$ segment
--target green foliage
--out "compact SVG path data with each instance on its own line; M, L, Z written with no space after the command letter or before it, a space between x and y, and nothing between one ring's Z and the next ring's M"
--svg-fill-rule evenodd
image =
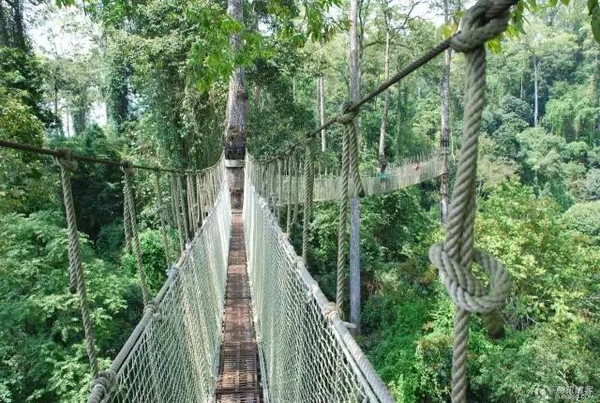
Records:
M0 217L0 319L3 325L0 331L0 383L4 401L79 401L86 392L90 381L89 366L82 341L83 331L79 317L79 305L76 297L67 292L68 281L67 236L59 214L48 211L41 211L28 216L10 214ZM130 328L133 322L123 322L125 312L135 306L136 299L132 299L133 282L124 273L96 258L89 244L82 238L82 254L93 321L101 354L114 354L114 346L122 343L125 336L123 325Z
M591 237L592 241L596 242L596 245L600 245L600 201L592 201L588 202L578 203L574 205L565 213L564 218L567 226L571 229L577 232Z
M117 219L122 217L122 188L121 183L123 174L118 166L110 165L80 163L72 178L72 185L79 229L87 234L93 241L97 240L99 233L104 226L112 223ZM90 125L81 135L74 138L57 138L52 141L53 146L57 148L67 148L81 154L88 155L102 156L107 159L114 160L120 160L119 145L112 140L107 139L102 129L95 125Z
M600 169L595 168L588 171L585 180L584 198L591 200L600 200Z
M142 261L146 273L148 285L153 295L157 293L166 280L166 263L162 239L159 230L146 229L139 234L141 248L142 250ZM128 271L132 277L136 275L137 269L135 257L129 253L125 253L121 258L121 266Z
M514 284L506 309L507 335L503 341L489 341L477 316L472 319L469 360L470 398L474 401L530 401L563 385L591 386L599 391L598 262L600 258L600 165L599 128L600 70L598 66L598 1L588 1L592 30L582 0L541 3L531 0L517 3L507 37L489 43L487 107L483 115L478 191L480 197L476 244L505 262ZM335 0L312 0L299 3L262 0L244 4L245 24L236 23L226 14L223 2L106 1L84 2L86 13L103 26L102 52L40 61L23 50L0 48L0 137L38 145L46 144L113 159L128 158L186 168L210 165L220 155L228 77L235 68L244 66L249 105L248 146L254 155L272 155L316 126L315 85L318 74L325 77L326 117L336 115L347 98L347 20L328 10L333 4L345 13L346 3ZM67 259L57 169L23 153L0 151L0 307L0 401L81 401L90 386L76 297L67 294ZM430 245L444 236L437 222L438 183L429 183L361 201L362 333L360 341L398 402L445 401L449 397L453 307L426 256ZM142 310L134 257L123 248L121 171L116 168L80 163L73 180L88 286L102 363L114 357ZM440 57L389 89L387 155L390 162L431 150L440 142L439 97ZM433 24L390 2L392 34L390 71L398 70L458 27L454 22L436 32ZM166 265L149 176L141 173L134 178L144 267L153 293L164 282ZM328 297L335 295L338 204L317 204L309 266ZM384 30L380 20L380 4L362 3L361 91L365 95L383 79ZM365 105L360 114L361 168L364 173L377 167L376 151L381 123L381 100ZM451 161L455 162L461 142L464 58L453 54L450 97ZM44 110L58 95L73 113L75 137L62 138L57 117ZM340 125L327 129L328 150L317 157L322 168L339 168ZM105 99L111 125L106 131L89 123L90 104ZM237 33L243 46L234 53L228 37ZM170 228L171 256L177 256L178 242ZM534 127L534 94L538 94L538 126ZM292 228L293 242L299 243L299 225ZM58 6L73 5L72 0L58 0Z

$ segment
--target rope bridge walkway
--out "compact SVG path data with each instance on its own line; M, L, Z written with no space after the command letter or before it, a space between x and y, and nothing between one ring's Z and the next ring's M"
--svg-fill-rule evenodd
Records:
M329 302L307 270L302 259L297 256L287 236L278 225L277 218L269 208L267 202L257 189L259 177L252 158L248 156L246 161L244 197L244 218L245 230L248 237L248 266L260 347L265 399L277 402L350 402L369 401L393 402L391 396L370 363L354 340L341 318L336 305Z
M371 175L361 175L361 180L365 196L392 192L427 181L435 179L444 174L443 153L437 150L428 154L405 159L387 168L384 173L379 173ZM305 181L301 180L303 173L302 167L292 170L292 164L286 160L281 167L271 168L268 175L272 175L271 184L275 184L271 189L270 194L271 202L279 206L284 205L301 203L306 195ZM319 173L314 177L313 202L337 201L341 198L343 191L343 180L342 175L334 175L327 173ZM354 194L354 186L352 182L349 186L349 192ZM291 192L286 191L291 187Z
M347 104L343 113L307 134L305 138L272 158L260 160L246 154L243 211L232 214L225 159L204 170L184 170L146 166L0 140L0 146L50 156L59 164L69 243L70 292L78 294L86 349L93 379L88 402L302 402L393 402L391 395L351 335L343 313L348 252L348 222L350 198L391 191L441 175L446 154L438 153L390 168L387 177L363 176L359 174L356 117L362 106L450 47L465 54L466 64L462 146L444 241L430 247L430 258L455 305L452 369L452 402L467 401L467 347L470 312L482 314L491 337L500 337L504 330L499 310L506 300L510 282L503 266L493 257L474 247L474 229L478 140L485 89L485 42L501 34L507 27L510 8L517 0L480 0L464 14L461 30L422 56L354 104ZM120 166L123 172L125 248L134 256L144 305L143 316L110 366L100 372L81 258L71 179L78 161ZM310 241L314 201L340 200L336 303L329 302L305 267ZM149 293L138 234L134 169L153 173L156 202L169 277L154 298ZM315 176L315 135L337 122L345 127L342 137L342 167L339 177ZM288 238L302 208L302 258L297 255ZM173 266L166 227L176 227L181 255ZM487 290L471 270L472 263L477 262L490 278ZM166 182L170 185L167 198L161 186Z

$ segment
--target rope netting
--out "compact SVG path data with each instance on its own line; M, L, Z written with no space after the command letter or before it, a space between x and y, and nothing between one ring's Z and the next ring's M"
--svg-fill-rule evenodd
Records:
M274 212L269 209L264 190L265 169L257 165L249 154L246 160L244 210L244 221L247 243L248 269L254 309L262 372L263 392L269 400L277 402L324 402L393 401L385 386L349 332L335 304L329 302L307 270L302 259L298 257L288 239L279 226Z
M209 211L203 219L202 225L191 241L187 243L178 262L169 270L167 280L155 298L148 302L143 317L107 371L102 371L93 383L89 402L204 402L214 400L215 380L217 375L230 231L231 227L230 202L223 160L203 174L206 179L204 193L216 195L212 208L200 200L195 200L189 191L189 207L185 214L201 216L200 211Z
M433 152L404 159L388 166L384 174L374 172L370 174L361 174L361 181L365 196L391 192L434 179L442 175L443 171L443 155L438 149ZM285 171L281 174L278 170L273 173L277 176L274 181L282 186L272 187L270 198L279 205L302 203L305 197L305 183L302 179L298 181L300 185L297 192L289 191L293 184L304 176L304 172L298 171L291 174ZM315 172L313 200L316 202L333 201L340 200L344 186L342 176L334 172L321 172ZM354 190L353 180L349 184L350 195Z

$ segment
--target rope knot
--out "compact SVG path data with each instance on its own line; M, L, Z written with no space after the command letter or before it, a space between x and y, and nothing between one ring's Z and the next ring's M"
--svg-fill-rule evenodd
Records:
M131 174L132 170L132 165L133 165L130 161L124 160L122 161L121 162L121 171L126 174Z
M509 275L501 263L489 254L475 249L473 253L473 260L481 266L490 276L489 292L485 294L482 286L478 279L474 276L469 267L464 267L455 259L450 257L443 248L442 243L436 243L430 249L429 256L432 263L439 271L441 279L451 298L456 305L467 311L488 314L499 309L504 305L510 285Z
M335 316L336 316L341 319L342 313L342 312L340 308L336 303L332 302L328 302L322 309L322 313L328 321L332 321Z
M509 19L509 13L508 9L513 2L505 0L480 0L474 6L467 10L464 17L461 22L461 27L460 31L450 39L450 45L455 51L462 52L470 52L482 46L489 40L494 38L506 30ZM495 16L490 16L490 9L498 10Z
M350 103L346 103L343 108L343 115L340 115L337 120L340 124L346 125L352 123L357 116L359 112L355 110L351 111L347 111L347 106L348 108L351 104Z
M116 379L116 373L112 370L108 370L99 372L95 379L91 382L91 394L89 402L97 402L101 401L104 396L110 391Z
M53 157L55 164L66 170L72 171L76 170L78 166L76 160L72 159L72 155L71 150L65 149L58 149L59 156Z
M152 300L153 301L149 301L144 308L144 314L146 314L148 312L152 314L154 314L157 306L156 302Z

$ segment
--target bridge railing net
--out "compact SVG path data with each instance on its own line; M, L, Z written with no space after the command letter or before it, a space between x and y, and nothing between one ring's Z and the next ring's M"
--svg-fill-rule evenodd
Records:
M140 322L107 372L103 374L108 383L93 385L90 401L119 402L205 402L214 400L215 380L217 375L226 274L231 224L230 219L230 199L222 160L214 169L216 201L193 240L188 243L177 264L170 270L168 279L153 302L146 309Z
M404 159L395 164L388 166L384 175L377 172L365 173L361 175L361 179L365 196L391 192L434 179L442 175L444 168L442 151L435 150L430 153ZM270 195L278 205L284 205L290 203L303 203L305 191L305 184L302 178L303 172L297 172L300 178L282 173L281 186L271 186ZM335 201L341 198L343 182L341 176L335 173L317 173L314 182L314 193L313 198L314 202ZM292 182L293 192L287 192L290 180ZM350 194L353 189L352 181L350 187ZM277 175L278 171L274 170L273 174ZM272 181L278 181L277 177Z
M259 346L263 392L269 400L276 402L337 402L392 401L389 393L337 314L305 267L303 262L296 254L287 237L280 228L274 215L258 192L260 176L256 174L254 160L248 155L245 175L244 220L247 243L248 267Z

